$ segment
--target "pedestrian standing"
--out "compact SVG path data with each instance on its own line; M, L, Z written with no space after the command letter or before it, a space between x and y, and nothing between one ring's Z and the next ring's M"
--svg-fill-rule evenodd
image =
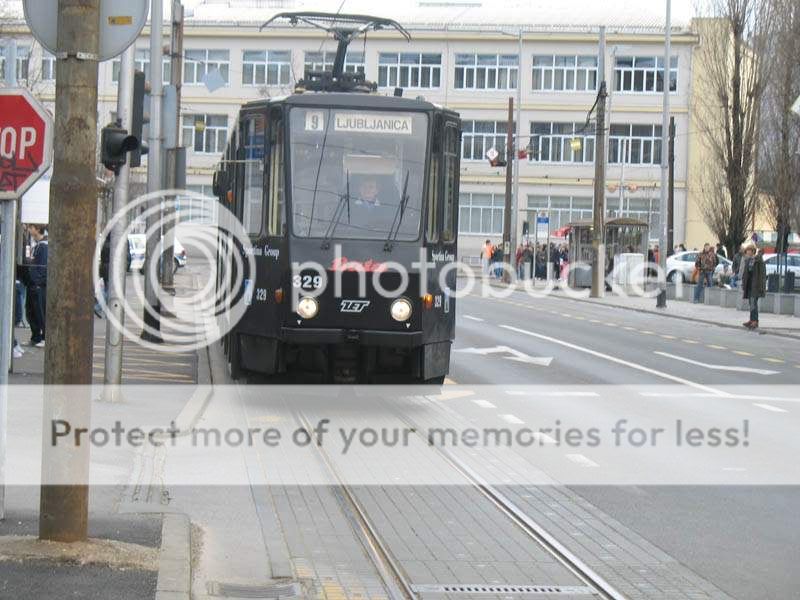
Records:
M486 239L481 251L481 262L484 275L490 275L490 266L492 258L493 250L492 242L488 239Z
M759 324L758 305L758 300L766 295L766 271L763 258L755 243L748 241L742 247L741 282L743 293L743 298L749 301L750 315L750 320L742 325L751 330L757 329Z
M717 264L717 257L714 249L710 244L706 243L703 248L703 250L698 256L695 262L695 266L698 271L698 280L695 288L693 301L695 304L700 303L702 297L706 286L710 287L712 284L713 274Z
M28 226L29 233L36 244L33 250L28 270L28 279L27 300L29 316L29 322L32 334L31 339L31 346L44 347L45 343L46 311L47 269L49 246L48 248L47 226L42 224L32 224Z

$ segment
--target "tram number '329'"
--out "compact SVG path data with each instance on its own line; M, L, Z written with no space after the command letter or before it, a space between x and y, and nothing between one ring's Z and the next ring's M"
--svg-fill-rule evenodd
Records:
M317 276L305 275L297 275L293 277L293 287L305 290L314 290L319 288L322 284L322 277L318 275Z

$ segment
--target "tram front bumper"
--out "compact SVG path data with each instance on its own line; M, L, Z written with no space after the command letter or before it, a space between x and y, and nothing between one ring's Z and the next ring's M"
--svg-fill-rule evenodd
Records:
M352 330L336 328L295 328L283 327L281 332L283 341L299 345L356 343L363 346L396 347L410 348L423 345L423 332L419 331L406 332L394 331L366 330Z

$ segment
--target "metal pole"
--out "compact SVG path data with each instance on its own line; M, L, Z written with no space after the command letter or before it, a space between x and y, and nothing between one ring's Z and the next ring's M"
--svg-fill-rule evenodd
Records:
M674 185L675 141L675 137L676 133L674 117L670 117L669 136L669 172L668 195L668 229L667 250L668 256L674 249Z
M151 0L150 61L150 75L151 101L147 188L149 194L163 190L162 169L162 116L161 112L163 91L163 65L162 61L163 23L163 9L162 0ZM146 225L147 232L145 266L145 302L143 318L145 324L157 332L160 328L160 308L155 287L156 281L150 275L154 267L152 261L156 261L156 273L159 256L155 256L159 242L160 232L155 230L159 220L159 211L152 210L160 206L161 198L155 198L148 203L149 216ZM143 330L142 338L153 343L162 342L160 335Z
M111 252L109 270L109 281L104 282L108 291L108 311L118 323L124 324L124 312L122 308L125 296L127 261L127 247L125 237L126 219L119 219L110 233L110 244ZM110 317L106 324L104 379L104 400L112 402L121 401L121 395L123 348L123 336L121 330L114 326ZM123 54L121 58L118 89L117 116L123 128L130 132L132 128L133 87L135 63L135 49L132 44ZM120 215L125 211L129 200L129 187L130 167L127 161L116 177L113 195L113 216Z
M511 247L512 201L512 192L513 144L513 133L514 101L513 97L509 97L508 104L507 129L506 150L506 171L505 204L503 235L503 249L504 263L507 265L513 265L512 261L515 249ZM503 271L503 281L507 283L511 281L509 270L504 268Z
M666 308L667 304L666 281L666 261L667 255L669 218L667 214L669 209L668 202L669 141L668 133L670 120L670 91L671 69L671 0L666 0L665 47L664 62L662 132L661 159L660 218L659 255L659 263L664 279L659 278L659 293L657 299L657 308Z
M5 519L5 476L7 441L8 390L9 374L12 364L13 328L14 324L13 311L14 302L15 262L14 245L16 238L17 200L2 201L2 238L0 246L0 296L2 300L0 313L0 520ZM12 38L6 44L6 66L5 73L6 85L10 88L16 87L16 58L17 52L16 41Z
M514 170L512 216L510 243L512 251L515 255L518 242L518 225L519 213L521 205L519 196L520 184L520 175L521 163L517 153L522 136L522 119L521 115L522 97L522 63L523 43L522 30L518 30L518 69L517 94L516 119L516 141L514 144L514 150L512 158L514 162Z
M74 429L89 426L91 408L90 385L92 381L93 347L93 280L97 214L96 156L97 144L98 66L100 0L59 0L54 151L54 167L50 190L50 237L52 244L48 258L47 313L44 383L48 386L44 407L44 432L50 432L52 418L67 421ZM89 453L88 444L55 448L46 438L43 442L39 530L39 537L44 540L70 542L85 540L87 536Z
M592 263L592 278L591 297L599 298L604 296L605 288L605 256L604 233L605 207L605 164L606 158L604 150L605 146L606 130L605 113L607 93L605 75L606 29L601 26L600 31L598 66L599 89L597 106L596 127L595 162L595 169L592 241L593 248Z
M175 147L168 150L172 156L166 162L168 166L167 174L168 188L174 189L177 178L176 170L178 165L175 155L176 148L180 146L179 134L181 130L180 123L180 102L182 70L184 10L180 0L172 0L171 21L171 70L170 82L175 88L177 99ZM175 200L173 196L166 200L164 212L164 247L162 277L162 287L167 291L174 292L174 287L173 269L175 228L173 222L175 211Z

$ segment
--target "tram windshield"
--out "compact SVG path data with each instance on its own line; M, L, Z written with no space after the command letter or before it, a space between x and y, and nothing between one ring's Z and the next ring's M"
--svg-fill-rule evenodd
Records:
M419 235L427 136L427 116L419 113L384 112L327 108L293 108L290 119L293 232L297 237L328 238L417 240Z

